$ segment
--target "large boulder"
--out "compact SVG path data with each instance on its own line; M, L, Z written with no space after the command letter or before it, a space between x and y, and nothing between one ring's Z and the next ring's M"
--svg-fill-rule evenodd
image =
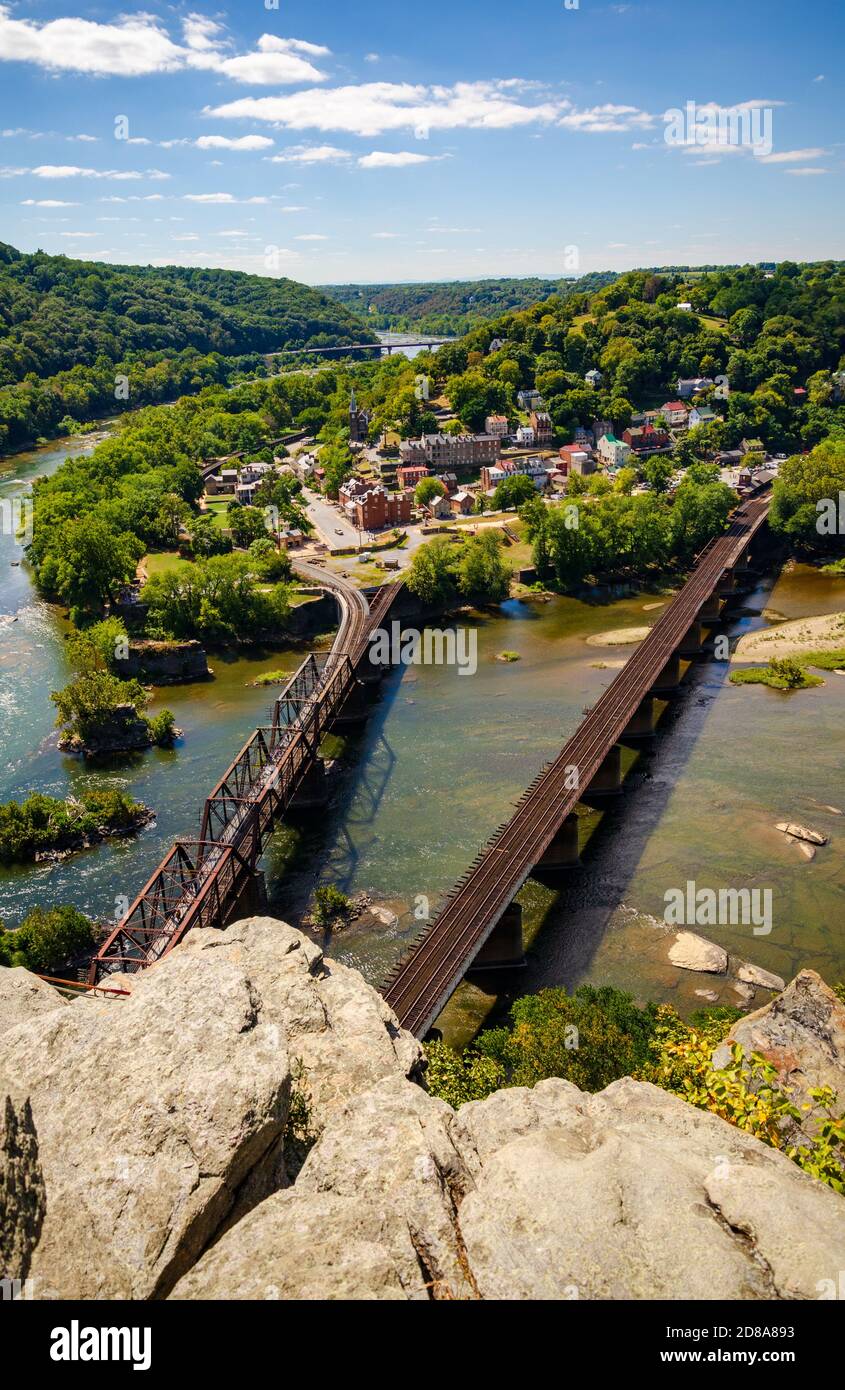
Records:
M383 1082L350 1104L313 1148L294 1187L270 1197L208 1251L174 1291L174 1298L264 1298L727 1299L816 1298L820 1283L845 1259L845 1205L836 1193L806 1175L780 1153L658 1088L625 1078L594 1097L561 1080L544 1081L531 1090L510 1088L455 1112L398 1079Z
M68 1002L55 988L23 967L0 968L0 1034L22 1022L27 1022L34 1018L66 1007Z
M82 998L46 1009L40 989L30 989L24 972L0 971L0 998L31 999L30 1019L6 1030L0 1067L0 1099L8 1095L16 1117L30 1114L46 1196L46 1211L30 1264L41 1296L149 1298L164 1295L214 1238L264 1196L291 1181L311 1140L347 1100L386 1076L403 1076L419 1065L420 1045L401 1029L380 996L355 971L324 961L320 950L284 923L261 917L236 924L225 932L195 931L157 967L116 981L129 997Z
M814 1088L829 1087L838 1094L838 1114L845 1104L845 1006L814 970L804 970L770 1003L739 1020L732 1028L725 1041L713 1054L714 1065L719 1067L727 1064L732 1043L739 1043L745 1054L758 1053L775 1066L781 1083L791 1091L796 1104L810 1106L799 1128L807 1138L813 1136L817 1127L817 1115L809 1093Z

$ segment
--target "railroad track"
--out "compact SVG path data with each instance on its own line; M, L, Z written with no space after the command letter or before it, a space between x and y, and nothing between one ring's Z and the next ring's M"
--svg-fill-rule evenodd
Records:
M431 1026L466 969L536 865L641 703L651 690L725 572L733 568L767 515L768 498L750 500L738 509L726 534L707 545L692 576L554 760L544 766L522 795L510 820L499 828L456 885L434 922L421 933L382 990L402 1025L421 1037ZM577 782L573 787L572 768L577 769Z
M321 734L343 708L356 683L356 672L367 654L370 637L383 620L402 587L401 581L381 588L370 605L363 591L321 568L301 562L295 566L299 575L336 594L341 615L335 639L323 664L308 656L276 699L272 728L255 730L205 802L199 841L177 840L92 961L89 976L91 985L110 972L143 969L161 959L195 926L224 926L249 879L255 875L266 839L277 819L284 813L308 771L316 764ZM295 711L286 724L282 712Z

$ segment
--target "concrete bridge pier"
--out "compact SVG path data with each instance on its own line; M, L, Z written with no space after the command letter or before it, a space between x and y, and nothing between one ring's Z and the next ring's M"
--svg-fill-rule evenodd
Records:
M625 744L639 744L655 736L654 697L650 695L644 698L630 719L621 736L622 740Z
M610 749L580 799L590 806L603 807L606 801L621 794L622 786L621 759L621 744L615 743Z
M668 699L677 694L680 683L680 659L678 653L674 653L657 677L650 693L654 697Z
M718 592L714 592L699 610L698 621L706 626L718 626L723 621L722 614L722 604Z
M221 928L243 918L267 912L268 904L265 875L263 871L257 870L246 877L235 902L226 917L226 921L220 923Z
M295 811L309 811L323 808L328 804L330 796L325 762L318 757L308 770L299 785L290 803L290 810Z
M702 654L702 624L695 620L681 640L676 650L678 658L690 660Z
M522 919L522 906L514 900L507 908L490 935L473 960L467 972L525 968L524 945Z
M559 878L568 870L581 865L579 842L579 818L571 812L564 820L543 855L534 868L534 876L543 880Z
M366 686L356 681L351 690L339 713L331 722L329 731L333 733L340 733L352 731L362 726L366 721L369 711Z

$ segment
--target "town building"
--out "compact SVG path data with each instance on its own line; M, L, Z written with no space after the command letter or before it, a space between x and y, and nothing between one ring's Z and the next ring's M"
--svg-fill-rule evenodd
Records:
M446 468L453 471L479 468L498 459L501 451L501 439L490 435L461 435L425 434L421 438L402 441L400 448L400 457L402 465L425 463L436 472Z
M354 388L351 393L349 411L349 421L350 443L365 443L368 435L370 415L367 411L358 407Z
M211 474L205 478L205 492L207 496L227 495L234 496L238 481L238 468L225 468L215 474Z
M375 531L410 522L412 510L411 494L407 493L389 493L380 486L374 486L355 496L344 509L355 527L360 530Z
M520 408L526 411L543 409L545 404L539 391L535 388L520 389L517 394L517 401Z
M670 438L667 432L652 425L632 426L623 431L622 440L636 452L654 452L670 445Z
M503 345L502 339L494 337L491 342L488 350L490 354L500 351Z
M699 426L713 423L721 419L711 407L703 405L701 406L693 406L688 417L688 428L693 429Z
M401 464L397 470L397 479L400 490L409 489L413 490L422 479L430 475L431 471L427 464Z
M572 473L577 473L582 476L586 476L595 471L595 463L591 451L580 448L576 443L560 447L559 453L561 464L561 468L565 475Z
M585 448L592 449L595 442L593 432L587 428L579 425L574 428L573 440L574 444Z
M686 428L689 411L683 401L675 400L665 403L659 411L669 428Z
M505 438L508 434L508 420L506 415L488 415L485 421L485 433L489 435L501 438Z
M595 389L599 387L603 378L601 371L596 368L594 368L587 371L584 376L585 383Z
M554 430L550 415L545 411L535 411L530 412L530 424L533 430L536 443L540 445L550 443L554 436Z
M683 400L689 399L694 395L698 394L715 384L713 379L697 377L689 379L678 379L677 386L677 393L679 398Z
M438 480L446 487L447 494L452 495L458 490L458 482L457 477L454 472L447 471L436 475Z
M453 514L465 516L472 513L474 506L474 498L472 494L465 490L460 490L452 496L449 500L450 507Z
M599 440L597 447L597 453L600 463L609 470L615 470L625 466L631 454L631 448L623 441L618 439L612 433L603 435Z
M614 426L612 420L606 420L594 419L591 426L594 440L597 442L604 434L614 434Z
M481 487L486 492L492 492L504 480L509 477L520 475L529 477L539 489L545 487L548 481L549 466L537 456L501 459L496 465L483 468L481 472Z
M433 520L440 520L447 519L452 515L452 511L449 496L439 495L432 498L429 502L424 505L423 510Z
M535 431L531 425L520 425L517 430L515 440L517 447L530 447L534 445L535 441Z

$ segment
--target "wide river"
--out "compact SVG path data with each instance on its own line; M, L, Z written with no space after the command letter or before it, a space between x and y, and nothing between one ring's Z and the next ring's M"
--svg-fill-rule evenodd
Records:
M555 893L530 881L522 896L530 947L519 990L586 981L629 987L639 998L671 999L683 1010L702 1003L693 990L711 982L668 965L664 893L693 879L699 887L755 887L772 891L772 931L758 936L748 927L702 929L738 955L789 978L802 965L817 969L830 983L845 977L845 819L828 808L845 809L845 678L829 673L823 687L793 695L727 684L724 664L703 664L670 715L653 757L637 766L625 797L595 830L582 869L573 872L566 892ZM414 916L426 899L432 911L544 761L553 756L612 677L626 648L586 645L589 635L653 621L666 594L644 593L606 601L507 602L498 616L477 618L478 670L471 676L446 667L420 666L392 672L364 732L348 745L330 810L311 824L278 831L266 861L271 908L296 924L307 910L315 884L328 880L391 910L397 920L353 924L325 945L377 984L419 926ZM111 919L138 891L176 835L196 836L202 800L254 727L270 713L272 690L249 685L261 671L295 668L300 653L264 652L228 661L213 656L214 681L159 690L153 709L170 706L185 737L174 750L142 753L116 767L94 769L58 751L50 693L66 682L65 625L57 611L38 600L14 538L0 533L0 801L36 790L60 796L96 785L119 785L154 808L158 820L137 837L75 856L62 864L0 870L0 918L14 925L32 906L72 902L99 919ZM799 565L762 583L732 627L736 633L764 625L775 616L792 618L845 609L845 584ZM24 494L33 476L53 470L68 453L92 447L76 440L0 462L0 501ZM446 1015L449 1035L465 1038L490 1006L491 996L474 983L461 988ZM831 841L810 863L773 826L781 820L799 820L829 833ZM521 660L507 665L494 659L504 649L518 652ZM736 1002L717 979L722 998Z

